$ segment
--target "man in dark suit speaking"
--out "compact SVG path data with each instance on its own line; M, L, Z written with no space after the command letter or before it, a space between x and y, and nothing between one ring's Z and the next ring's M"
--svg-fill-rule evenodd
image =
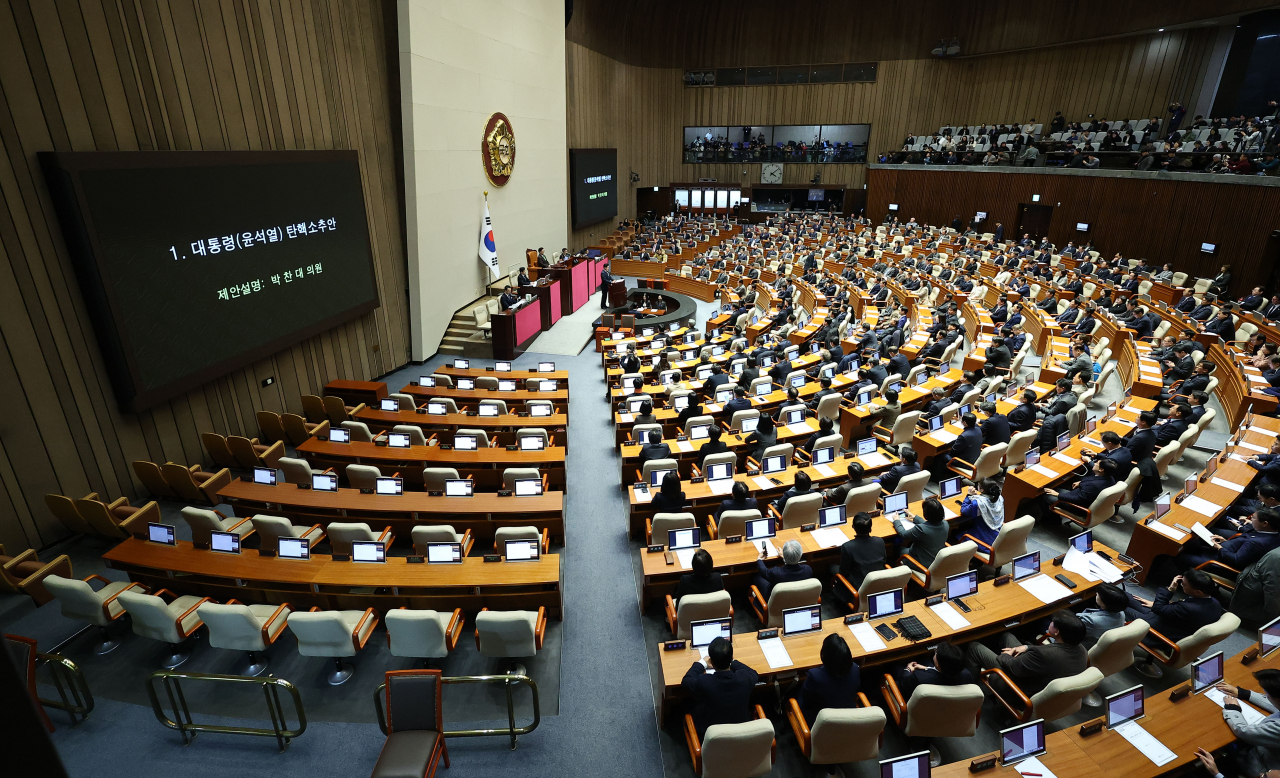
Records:
M602 309L608 308L608 288L612 281L617 279L610 271L610 264L606 262L603 266L601 272L600 288L602 295Z

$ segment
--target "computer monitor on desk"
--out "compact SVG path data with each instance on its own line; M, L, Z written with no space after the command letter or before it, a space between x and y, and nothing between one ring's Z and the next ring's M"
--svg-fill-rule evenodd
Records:
M880 778L930 778L931 773L930 762L930 753L928 750L900 757L879 761L881 774Z
M1214 686L1224 679L1224 668L1223 664L1224 658L1223 652L1219 651L1192 663L1193 692L1198 694Z
M672 551L690 548L695 548L700 547L700 530L695 527L668 530L668 548Z
M783 635L790 636L814 632L822 630L821 605L812 605L810 606L802 606L783 610Z
M707 646L718 637L723 637L727 640L732 640L732 618L721 618L719 619L697 620L690 622L691 648L702 648Z
M375 479L375 493L379 495L387 495L398 496L403 494L403 479L394 477L380 477Z
M868 620L890 617L902 613L904 609L904 589L895 589L868 595Z
M473 481L469 479L447 479L445 482L445 496L450 497L469 497L473 496Z
M947 577L946 584L947 599L956 600L976 593L978 589L977 571L968 571Z
M240 535L230 532L212 531L210 547L213 551L224 553L240 554Z
M1001 741L1001 764L1007 766L1017 762L1044 754L1046 750L1045 742L1044 719L1037 720L1000 731Z
M906 513L908 505L908 492L903 491L890 494L885 498L884 505L884 516L891 517L895 514Z
M386 562L385 549L385 543L378 541L352 541L351 546L351 558L353 562L364 563L382 563Z
M537 478L532 478L528 479L518 479L514 481L514 492L515 496L537 496L543 494L543 487L542 480Z
M1013 561L1013 577L1014 581L1020 581L1031 577L1040 573L1040 551L1036 551L1017 557Z
M305 560L309 559L309 554L310 546L307 540L299 538L286 538L282 537L277 539L277 557L284 559Z
M462 564L462 543L454 543L442 542L440 543L427 543L426 563L431 564Z
M148 523L148 540L152 542L172 546L176 545L175 526L156 523Z
M1105 697L1106 711L1106 723L1108 727L1113 729L1121 724L1143 718L1145 714L1144 709L1144 691L1141 684Z
M762 464L762 473L767 474L781 472L787 470L786 457L781 455L767 456Z
M1073 548L1082 553L1087 553L1092 551L1092 530L1087 530L1069 538L1069 547Z
M277 473L275 469L270 468L254 467L254 483L274 486L277 482Z
M535 539L521 539L517 540L506 540L505 545L505 557L507 562L532 561L538 561L540 557L540 541Z
M350 443L350 430L343 428L331 428L329 432L329 442L334 443ZM441 409L440 413L444 413L443 404L440 404Z
M1259 646L1262 656L1269 656L1276 648L1280 647L1280 617L1269 622L1261 627L1259 633Z
M838 505L821 508L819 511L819 519L818 523L819 527L823 528L844 525L847 520L845 504Z
M945 499L958 495L961 489L960 484L961 478L955 477L941 481L939 499Z

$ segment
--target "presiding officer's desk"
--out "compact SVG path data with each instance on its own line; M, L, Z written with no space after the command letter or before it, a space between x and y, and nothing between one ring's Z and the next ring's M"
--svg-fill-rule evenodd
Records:
M459 534L469 529L477 539L492 539L498 527L532 526L548 530L553 541L564 544L564 492L550 492L537 496L500 496L495 493L477 493L471 498L435 496L422 492L407 492L399 496L363 494L357 489L341 488L335 492L302 489L292 484L266 485L236 480L220 490L219 498L234 505L239 516L265 514L285 517L300 525L327 524L334 522L366 522L375 530L390 526L398 537L408 539L415 525L452 525Z
M386 477L399 473L407 488L423 489L423 468L455 468L463 478L473 478L475 492L496 491L503 488L503 471L507 468L538 468L547 479L547 488L563 490L565 483L565 466L566 450L562 447L551 447L537 451L509 450L505 447L484 447L473 450L444 449L440 446L412 446L408 448L394 448L366 442L335 443L313 437L296 447L298 454L310 464L314 471L332 467L342 475L349 464L359 464L377 466Z
M1240 460L1265 452L1280 433L1280 420L1254 415L1250 427L1239 430L1240 443L1226 461L1218 465L1216 472L1197 486L1193 496L1208 502L1214 510L1211 516L1180 503L1172 503L1167 514L1157 519L1150 513L1146 521L1135 524L1126 553L1144 567L1138 579L1144 581L1156 557L1163 555L1175 555L1195 536L1178 528L1174 525L1190 528L1197 522L1207 527L1223 515L1228 507L1241 496L1241 492L1254 480L1258 472ZM1169 492L1178 493L1181 484L1170 485Z
M904 615L916 616L933 635L928 639L914 644L900 636L885 642L885 647L868 652L854 636L841 617L822 621L822 630L782 639L792 664L772 669L764 656L755 632L733 634L734 659L747 665L765 678L781 673L806 671L821 664L820 650L825 637L833 632L846 638L854 659L862 668L909 661L929 653L930 648L942 640L962 644L1045 618L1057 610L1083 602L1093 597L1101 583L1052 565L1050 559L1042 557L1041 575L1065 575L1077 584L1067 597L1051 603L1045 603L1016 583L997 587L990 581L979 584L978 592L964 600L973 609L968 614L955 609L969 624L958 629L951 628L920 599L905 604ZM666 651L660 643L657 650L662 669L664 690L660 724L673 703L685 697L680 681L700 655L696 649ZM1095 549L1105 551L1115 560L1117 553L1095 541ZM871 623L896 621L901 615ZM1129 569L1122 563L1116 564L1123 571Z
M180 594L207 596L224 602L232 598L248 603L289 604L297 611L316 606L326 610L375 608L381 615L394 608L478 611L483 608L502 610L546 608L549 616L563 620L563 607L559 555L547 554L532 562L486 563L478 556L465 557L462 564L409 564L405 557L388 557L386 563L335 562L329 555L313 554L307 561L261 556L256 549L245 549L238 555L198 549L184 540L171 547L130 537L102 556L108 565L155 589L165 588Z

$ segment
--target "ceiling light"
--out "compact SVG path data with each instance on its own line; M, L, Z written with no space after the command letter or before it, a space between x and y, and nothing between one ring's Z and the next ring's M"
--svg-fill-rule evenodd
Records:
M1159 28L1158 32L1164 32L1165 30L1165 28Z

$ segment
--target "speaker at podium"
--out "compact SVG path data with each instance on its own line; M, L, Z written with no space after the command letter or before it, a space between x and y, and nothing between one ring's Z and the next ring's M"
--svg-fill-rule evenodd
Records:
M619 279L611 281L608 285L608 299L610 308L620 308L627 305L627 293L625 280Z

